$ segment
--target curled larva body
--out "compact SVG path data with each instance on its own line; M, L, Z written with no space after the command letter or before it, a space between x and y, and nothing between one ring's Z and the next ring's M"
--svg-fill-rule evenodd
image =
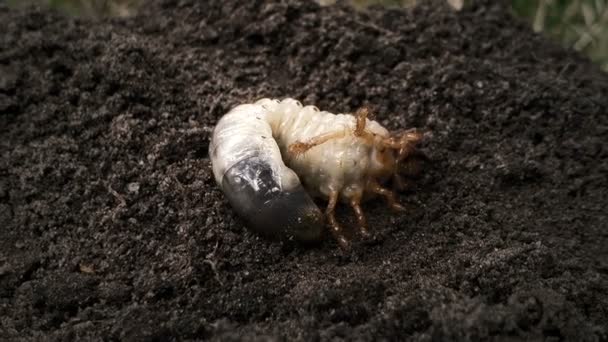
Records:
M399 178L399 163L413 154L414 147L422 135L414 132L407 132L394 135L375 121L367 119L367 109L359 110L356 115L331 113L319 110L313 106L303 106L294 99L277 100L263 99L251 104L239 105L221 118L214 130L209 148L215 178L237 213L247 220L252 229L267 236L305 241L317 240L323 235L324 215L314 203L311 196L327 199L329 203L325 213L332 232L342 247L348 247L349 243L334 217L334 209L338 200L350 204L357 215L360 231L363 235L367 234L365 219L359 205L362 200L379 195L386 196L392 207L401 208L394 200L392 191L383 188L379 185L392 177Z

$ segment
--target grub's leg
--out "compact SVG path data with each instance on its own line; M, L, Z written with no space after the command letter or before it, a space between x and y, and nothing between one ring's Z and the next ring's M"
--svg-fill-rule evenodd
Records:
M362 236L366 237L369 236L369 232L367 228L366 218L365 218L364 214L360 205L362 194L360 194L352 199L351 198L350 204L354 211L358 220L359 230Z
M358 110L357 111L355 115L356 117L356 126L354 131L354 135L358 137L360 137L364 135L367 117L368 117L369 111L366 107L363 107Z
M322 134L311 138L306 141L298 141L290 145L289 145L288 149L291 154L297 156L303 153L316 146L324 143L332 139L343 138L346 134L344 130L340 130L338 131L334 131Z
M332 234L339 244L342 249L346 250L350 249L350 243L343 234L342 229L336 220L334 211L337 203L339 193L338 191L332 190L329 197L329 202L326 210L326 214L331 231Z
M289 152L297 156L316 146L324 143L330 140L346 137L347 132L343 130L339 130L322 134L318 136L313 137L306 141L299 141L292 144L288 147ZM362 107L355 113L356 121L356 125L352 134L357 137L364 137L369 143L373 142L374 137L373 133L365 130L367 117L368 117L369 111L366 107Z
M320 145L330 140L342 138L351 133L344 130L339 130L322 134L311 138L306 141L299 141L289 145L288 149L291 154L297 156L318 145ZM355 128L352 132L353 136L365 138L363 139L371 144L374 140L374 134L366 130L366 122L369 112L367 108L363 107L356 112L356 123Z
M398 203L395 198L393 191L387 189L380 186L378 183L374 182L370 182L367 189L372 192L380 195L385 197L389 206L393 209L400 211L404 211L405 207Z

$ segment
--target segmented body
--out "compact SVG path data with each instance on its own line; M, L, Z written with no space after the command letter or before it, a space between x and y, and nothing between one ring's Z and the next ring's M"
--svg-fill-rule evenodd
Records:
M274 136L286 164L295 171L307 190L314 196L328 199L332 190L339 191L341 200L348 203L354 194L364 190L365 179L371 171L382 167L374 158L374 147L363 143L360 137L356 137L351 133L355 130L356 122L355 116L348 114L335 114L325 111L319 111L315 106L302 106L298 101L287 99L280 102L265 99L257 102L268 109L269 121L273 128ZM300 154L293 153L288 148L298 142L305 141L311 138L340 131L344 131L344 137L329 140ZM389 132L375 121L366 119L366 128L378 136L389 137Z
M359 204L361 200L379 194L391 197L378 184L397 174L397 161L420 139L419 135L400 135L399 140L377 122L360 115L334 114L319 110L313 106L305 106L293 99L276 100L263 99L251 104L238 105L219 121L214 131L210 147L214 175L236 210L249 221L253 229L268 235L282 235L301 240L314 240L321 236L322 215L308 195L328 199L330 203L326 211L333 232L343 247L347 242L332 214L337 200L351 204L358 215L360 225L364 226L365 222ZM252 218L257 215L268 216L262 219ZM284 216L293 214L293 219Z

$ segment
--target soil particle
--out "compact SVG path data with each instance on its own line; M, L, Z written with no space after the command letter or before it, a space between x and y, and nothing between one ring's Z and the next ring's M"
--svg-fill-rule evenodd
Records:
M68 18L45 9L14 10L0 5L0 337L4 340L281 340L544 340L587 341L608 340L608 144L608 77L584 58L541 37L511 15L504 1L479 1L457 13L440 1L430 1L410 10L374 9L361 14L344 5L322 8L310 1L230 1L152 0L133 18L96 21ZM364 205L375 239L356 243L352 253L343 255L331 239L314 249L269 242L247 231L214 183L207 153L210 133L218 118L233 106L263 97L292 97L334 112L352 112L365 103L371 106L375 118L393 130L416 126L432 133L422 149L433 159L413 189L399 197L412 208L406 214L392 214L381 201ZM349 225L355 221L347 208L339 209L339 219Z

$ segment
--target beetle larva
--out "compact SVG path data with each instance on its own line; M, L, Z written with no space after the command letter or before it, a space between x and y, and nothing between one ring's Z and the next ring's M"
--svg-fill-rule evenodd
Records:
M397 187L402 187L404 183L402 176L410 176L419 172L418 161L420 155L415 148L422 137L421 132L407 131L392 134L378 123L367 118L367 108L360 109L355 115L345 114L334 114L319 110L313 106L302 106L297 100L289 99L280 100L262 99L252 104L240 104L221 118L214 130L209 148L215 178L237 213L245 219L253 230L267 236L304 241L316 241L322 236L325 216L335 238L344 249L351 245L335 218L334 210L338 200L349 204L356 213L360 233L365 236L369 234L360 202L378 196L385 197L389 205L396 210L404 208L395 200L394 192L380 185L392 178ZM313 201L312 197L324 198L329 202L324 215Z

